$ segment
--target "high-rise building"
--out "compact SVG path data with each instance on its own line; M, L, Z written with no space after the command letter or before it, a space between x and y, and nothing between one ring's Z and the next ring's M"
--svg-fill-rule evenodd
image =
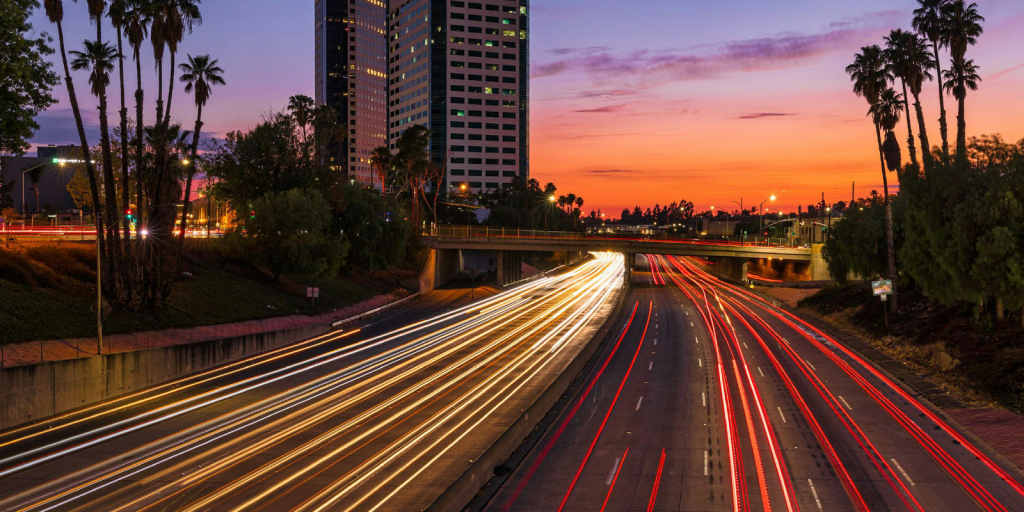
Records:
M329 104L337 111L339 124L345 127L347 137L333 144L331 162L333 166L346 172L349 178L368 185L375 179L369 161L372 150L387 144L388 123L387 118L387 6L384 0L315 0L316 102Z
M465 184L474 192L494 190L518 176L529 177L529 49L528 0L491 0L484 2L453 0L391 0L388 22L389 145L393 151L398 137L412 125L419 124L431 129L431 152L436 163L441 163L447 154L450 159L446 166L445 190L453 190Z

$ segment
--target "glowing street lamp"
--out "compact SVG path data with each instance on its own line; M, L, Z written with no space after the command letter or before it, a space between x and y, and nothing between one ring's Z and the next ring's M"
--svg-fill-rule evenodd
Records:
M764 232L763 217L764 212L763 207L766 202L775 202L777 198L775 194L771 194L767 199L760 204L759 209L759 213L760 221L759 219L760 230L762 233Z

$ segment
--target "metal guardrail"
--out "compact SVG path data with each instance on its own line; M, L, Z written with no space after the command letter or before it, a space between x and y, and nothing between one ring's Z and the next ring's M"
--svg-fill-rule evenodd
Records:
M626 240L652 242L685 243L750 247L807 248L801 239L749 237L745 240L738 237L716 237L712 236L699 238L685 237L672 237L665 234L648 235L627 233L615 234L588 234L583 232L563 231L551 231L515 228L495 228L483 226L461 226L443 225L430 228L422 232L422 236L458 238L533 239L566 240Z

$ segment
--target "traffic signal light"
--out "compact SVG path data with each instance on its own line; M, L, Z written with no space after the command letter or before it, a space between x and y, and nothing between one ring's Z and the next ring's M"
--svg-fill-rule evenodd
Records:
M126 219L130 221L134 220L134 213L132 209L129 208L125 210L125 215Z

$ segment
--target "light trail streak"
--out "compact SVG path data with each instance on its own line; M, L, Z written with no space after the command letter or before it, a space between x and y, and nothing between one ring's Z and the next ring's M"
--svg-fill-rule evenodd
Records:
M394 412L391 408L432 386L437 386L412 405L420 406L464 384L479 370L521 347L529 347L498 372L434 415L433 428L411 431L402 438L403 453L501 381L512 377L500 402L476 420L475 428L561 354L571 339L590 323L615 291L621 288L621 260L608 256L602 257L562 276L548 278L486 300L274 370L265 375L221 387L87 432L85 436L57 442L66 444L80 439L84 442L24 463L16 470L39 464L202 408L367 351L430 328L440 329L356 363L146 444L129 452L129 456L105 460L75 472L77 478L50 482L18 495L18 499L33 498L36 507L59 508L130 478L140 476L192 453L197 454L129 486L117 488L115 494L144 494L120 507L150 506L173 496L175 491L203 481L359 403L364 402L444 361L449 365L428 374L425 379L390 396L318 439L332 443L343 433L359 426L361 440L410 414L410 406ZM250 359L194 377L186 383L190 388L326 343L325 339L313 339L266 357ZM283 466L280 462L257 469L207 498L216 499ZM157 490L141 489L183 469L186 478ZM452 363L445 360L485 340L489 342ZM200 508L211 501L176 503L175 508ZM489 337L517 322L523 324L496 339ZM96 420L109 413L101 410L98 416L73 421ZM527 296L543 289L550 290L537 297ZM526 342L546 331L532 346ZM156 399L142 396L139 405ZM297 449L290 452L304 455L310 452ZM285 481L292 482L299 475L291 474ZM478 414L492 399L473 411ZM416 456L424 456L437 442ZM369 460L357 467L368 468ZM372 469L364 478L379 472ZM464 430L459 440L473 428Z

